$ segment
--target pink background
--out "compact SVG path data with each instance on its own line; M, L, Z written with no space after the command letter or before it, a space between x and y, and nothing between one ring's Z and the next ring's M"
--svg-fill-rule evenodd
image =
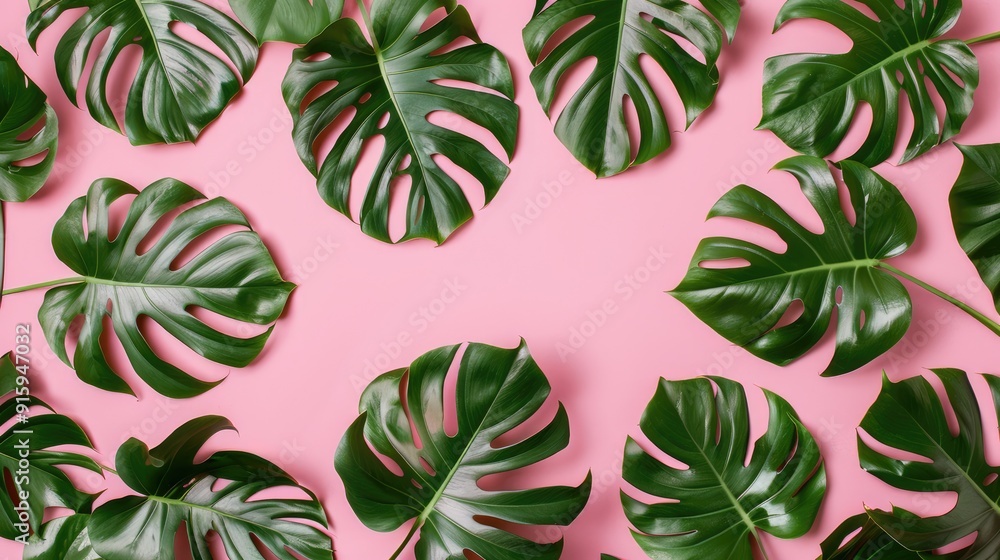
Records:
M214 195L224 195L244 210L271 249L284 275L299 285L262 358L205 396L182 402L167 401L135 381L141 399L106 393L84 384L51 354L36 324L34 343L36 393L89 429L104 463L111 464L118 445L133 435L155 445L186 420L204 414L225 414L241 431L215 437L209 447L250 449L275 461L317 492L328 509L340 559L388 558L404 535L369 532L352 514L333 466L333 453L343 432L356 416L359 393L376 364L378 372L404 366L421 353L443 345L473 340L512 348L523 336L572 418L572 444L557 459L491 483L506 487L579 482L591 468L596 487L588 507L565 533L567 558L596 558L599 551L634 559L645 557L633 542L619 504L620 462L626 434L632 434L660 375L677 380L701 374L725 375L748 385L756 435L764 429L766 413L758 386L776 391L791 402L819 441L828 462L829 493L814 531L796 542L765 538L772 560L815 558L822 537L864 504L884 508L892 502L926 516L948 510L953 495L910 495L892 490L858 468L854 429L878 392L883 368L895 379L922 374L927 367L957 367L972 371L997 371L1000 347L992 333L952 306L914 289L914 325L901 346L857 373L831 380L818 377L831 355L831 341L789 368L774 367L728 344L664 292L681 280L697 242L708 234L760 235L736 223L704 223L705 215L722 191L742 181L760 188L815 229L819 221L790 177L767 169L792 153L768 132L753 131L760 117L762 64L768 56L800 50L843 52L850 43L835 30L814 22L798 22L772 37L771 27L782 0L754 0L747 9L734 45L721 56L722 87L715 105L657 161L618 177L597 182L562 148L533 94L520 33L534 2L466 1L483 38L499 47L511 60L523 117L513 173L495 201L441 248L422 241L393 247L367 238L355 225L323 204L293 148L279 87L293 47L274 44L264 47L257 72L238 99L195 145L133 147L72 106L58 87L53 65L53 48L66 20L43 36L37 56L23 41L27 2L10 0L0 19L0 44L16 53L24 69L47 92L61 119L59 173L34 201L8 207L8 288L72 275L54 256L48 239L55 220L97 177L117 177L140 187L170 175ZM994 315L990 296L954 238L946 199L962 160L950 144L900 169L884 164L878 170L899 186L919 217L920 231L915 248L893 263ZM1000 45L981 45L982 80L973 117L959 140L971 144L1000 141ZM1000 29L1000 6L985 0L970 0L953 37L968 38ZM35 323L42 291L4 298L0 323L0 342L21 322ZM226 375L226 368L201 362L171 340L157 345L211 379ZM674 131L684 122L675 93L662 86ZM20 558L19 546L0 542L0 558ZM561 353L581 327L588 335L580 347ZM612 310L596 328L586 324L606 306ZM987 444L992 459L1000 459L1000 446L994 437ZM458 286L450 304L438 299L451 284ZM119 497L128 490L112 481L107 497ZM104 487L93 476L82 483L93 491ZM855 133L840 157L861 143ZM995 417L987 414L988 434L995 435ZM476 207L483 195L469 188ZM974 381L979 394L986 397L982 380ZM115 83L128 84L126 70Z

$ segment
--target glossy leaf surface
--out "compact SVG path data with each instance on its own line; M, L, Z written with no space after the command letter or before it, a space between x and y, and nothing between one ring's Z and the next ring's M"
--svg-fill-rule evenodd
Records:
M979 146L959 146L965 160L961 173L950 195L950 203L955 230L961 245L978 270L984 282L993 295L995 305L1000 309L1000 210L1000 144Z
M779 13L775 29L797 19L815 19L829 23L841 30L853 41L853 48L846 54L793 54L770 58L765 65L764 88L764 114L759 128L771 130L789 146L801 153L823 157L830 155L844 140L863 102L872 108L873 123L866 141L850 159L872 166L889 159L899 134L901 92L905 92L915 124L902 161L912 160L956 135L961 129L973 108L973 96L980 79L977 59L968 45L959 40L939 40L958 20L962 7L962 0L909 0L901 4L895 0L859 0L878 17L873 19L845 0L789 0ZM944 101L944 111L941 116L933 103L935 94Z
M270 41L274 41L303 44L320 34L328 25L340 18L343 8L344 0L230 0L230 4L237 16L257 39L260 44Z
M10 202L22 202L33 196L44 184L52 170L56 155L58 140L58 121L55 111L47 104L45 94L24 74L12 54L0 47L0 200ZM26 160L33 160L26 164Z
M85 381L106 390L128 393L133 391L109 362L101 342L107 316L132 366L140 378L161 394L175 398L193 397L215 386L219 382L199 380L160 356L153 350L140 328L140 318L147 317L198 354L211 361L231 367L243 367L251 363L262 350L273 326L260 334L243 338L218 331L193 313L195 307L245 324L268 325L279 318L293 285L283 281L266 247L236 207L222 197L206 201L198 191L171 178L158 181L141 192L118 180L103 179L93 183L87 196L75 200L53 230L53 247L58 258L80 276L70 284L48 290L38 317L53 351ZM135 195L120 231L111 239L109 208L116 200ZM194 256L185 253L193 243L220 227L237 226L242 230L224 235ZM78 316L84 317L73 359L68 358L66 340L71 322ZM183 209L157 239L152 232L159 221L170 213Z
M862 469L890 485L905 491L948 493L958 498L952 510L939 516L922 518L901 508L892 511L872 510L869 515L881 528L909 550L932 551L947 547L953 550L945 557L966 560L1000 557L1000 485L996 482L1000 469L987 462L984 449L984 429L983 418L968 376L960 370L942 369L933 371L943 384L958 425L957 435L952 431L941 400L932 385L921 376L896 383L884 379L881 393L862 421L861 428L872 438L886 448L908 453L911 458L897 459L873 448L861 437L858 441ZM1000 411L1000 378L984 376L990 388L995 407ZM995 425L991 415L989 435L997 437Z
M386 373L372 382L361 397L361 417L349 428L336 453L336 468L344 482L350 504L363 523L373 530L389 532L412 520L414 533L420 531L415 550L416 559L462 558L467 550L486 560L558 559L564 543L541 544L481 521L485 517L520 525L569 525L586 504L590 490L590 476L578 487L542 487L511 491L486 491L477 484L484 477L525 467L555 455L569 444L569 420L562 406L547 425L515 443L494 447L490 444L531 419L547 399L551 387L523 344L510 350L472 343L465 350L458 367L455 405L444 403L445 379L461 347L453 346L437 349L418 358L408 369ZM445 406L456 411L458 426L454 436L445 431ZM381 461L380 455L395 464L403 473L398 476Z
M132 439L123 444L116 456L117 470L123 481L139 495L113 500L99 507L88 522L87 529L96 552L103 560L173 560L176 532L185 530L194 560L212 560L207 538L210 531L218 534L229 558L264 560L255 540L278 560L334 560L330 538L318 528L327 526L325 511L316 498L276 465L249 453L230 451L216 452L203 462L195 463L195 457L210 437L223 430L233 429L228 420L214 415L193 420L180 427L159 446L151 450L142 442ZM264 491L285 487L306 493L307 499L257 497Z
M740 239L713 237L700 242L685 278L672 294L718 333L757 356L776 364L786 365L808 352L822 340L837 310L836 351L824 375L839 375L858 369L891 348L907 331L911 318L911 299L900 281L877 267L882 261L902 254L914 243L917 227L913 212L894 186L863 165L848 161L840 164L856 218L852 224L842 210L837 182L825 160L803 156L780 162L775 168L793 174L823 223L822 233L816 233L802 226L765 194L743 185L726 192L708 216L733 218L773 230L788 247L779 253ZM780 324L796 300L803 304L802 313L788 324ZM709 268L703 263L735 261L735 268Z
M122 130L113 109L124 106L124 131L133 145L195 141L205 127L217 118L253 73L258 55L257 44L249 33L224 13L198 0L48 0L32 11L28 20L28 37L34 49L41 34L65 14L76 14L76 18L59 41L55 51L56 72L66 94L76 104L84 72L89 68L85 97L91 115L103 125L117 131ZM129 92L109 91L109 77L126 48L133 45L141 47L142 55ZM174 31L177 25L190 26L209 41L227 60L220 59L208 50L186 40ZM97 38L107 33L107 39L96 53Z
M640 429L654 447L687 467L681 468L665 464L645 450L637 441L628 438L622 475L627 482L640 491L666 501L648 504L623 492L622 499L628 520L635 526L634 537L646 553L655 560L703 560L707 558L726 558L732 560L754 560L754 549L761 547L759 531L787 539L803 536L812 526L826 491L826 474L819 448L790 405L776 394L765 391L770 413L767 431L755 442L749 460L750 418L745 392L740 384L720 378L702 378L677 382L661 380L654 397L643 414Z
M731 39L736 30L741 8L737 0L702 0L704 11L682 0L557 0L536 14L524 30L523 36L528 55L535 67L531 74L531 80L542 107L550 117L562 82L571 68L590 58L596 59L596 66L559 115L555 127L556 134L578 160L599 177L615 175L658 156L670 146L670 132L662 104L640 63L640 57L647 57L662 69L672 82L684 106L688 127L712 102L718 89L719 73L716 64L727 34ZM630 100L638 117L638 146L631 145L626 117L626 99ZM583 18L587 21L582 28L564 36L564 31ZM698 56L689 52L688 47L697 51Z
M513 157L517 136L519 110L513 101L513 81L507 61L498 50L480 40L467 10L452 0L374 0L367 37L352 18L341 19L296 53L283 83L283 95L295 121L293 136L300 158L317 178L320 195L331 207L351 218L351 189L361 188L352 177L360 163L362 148L379 136L385 143L372 175L357 181L367 181L358 219L365 234L390 243L389 214L392 192L404 177L410 182L406 206L406 229L400 241L423 237L441 243L473 216L472 208L459 183L437 162L442 157L469 173L483 187L487 204L494 198L510 172L506 164L479 141L459 130L434 124L428 118L437 111L457 124L468 121L483 128L498 141L509 158ZM319 139L330 130L338 130L329 153L317 156ZM447 9L447 15L424 31L420 28L438 8ZM341 131L334 125L342 117L349 120ZM310 92L333 87L309 101ZM444 85L445 80L463 85Z

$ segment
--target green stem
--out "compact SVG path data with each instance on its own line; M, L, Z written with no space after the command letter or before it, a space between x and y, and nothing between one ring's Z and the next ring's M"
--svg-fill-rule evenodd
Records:
M82 277L74 277L51 281L5 290L2 293L3 296L25 292L33 290L63 285L67 284L78 283L86 281L86 278Z
M976 44L989 42L993 41L1000 40L1000 32L996 32L990 34L984 35L980 37L974 38L965 42L969 45L973 45Z
M991 319L981 312L973 308L967 304L909 274L884 263L878 263L877 267L896 275L909 281L963 310L988 328L995 334L1000 335L1000 324Z
M103 470L116 476L118 476L118 475L117 471L111 468L99 463L98 466Z
M410 541L419 529L421 524L420 520L418 518L414 523L404 540L390 558L389 560L397 560L399 556L403 553L407 546Z
M369 11L366 6L363 0L356 0L358 6L367 29L371 36L371 40L377 52L379 49L379 45L376 37L374 36L373 27Z

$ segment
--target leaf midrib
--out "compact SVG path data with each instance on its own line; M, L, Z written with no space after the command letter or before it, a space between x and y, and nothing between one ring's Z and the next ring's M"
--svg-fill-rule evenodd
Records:
M825 271L831 273L834 271L844 269L856 269L856 270L877 268L882 261L878 259L856 259L858 260L847 261L839 263L825 264L799 270L787 271L777 274L730 283L720 286L695 290L673 290L678 293L687 292L695 292L713 290L775 279L775 278L792 277L799 275Z
M158 64L163 72L165 81L176 102L178 97L163 58L155 31L144 8L144 0L134 0L135 3L146 27L149 32L149 39L154 49ZM178 102L178 110L187 118L182 105Z
M789 114L828 96L848 88L870 74L884 69L894 62L930 46L939 41L932 41L928 39L911 45L901 51L897 51L877 64L871 66L866 70L855 75L849 80L826 92L811 98L804 102L773 115L768 120L761 122L762 126L767 126L779 119L785 117ZM853 51L840 55L824 55L828 57L839 56L850 56Z
M968 467L964 467L949 454L930 433L925 430L923 426L919 421L912 413L910 408L896 399L895 396L890 395L890 397L899 407L905 411L907 415L939 452L961 473L963 477L968 483L984 501L990 505L996 515L1000 518L1000 505L989 497L967 471Z

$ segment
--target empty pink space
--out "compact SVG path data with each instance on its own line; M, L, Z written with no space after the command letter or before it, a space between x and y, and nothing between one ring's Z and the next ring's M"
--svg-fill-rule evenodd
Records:
M760 119L763 64L768 57L789 52L843 52L851 45L836 29L818 22L795 22L773 36L770 30L783 0L748 1L734 44L721 54L721 88L716 102L686 133L680 101L659 76L675 143L664 156L619 176L598 181L561 146L533 92L520 31L531 16L534 0L465 0L482 38L500 49L511 62L521 114L519 141L510 177L491 205L479 210L483 192L468 180L477 216L439 248L423 240L392 246L374 240L323 202L292 144L290 119L279 88L294 47L277 44L264 45L257 71L238 98L194 145L133 147L68 101L55 76L53 52L59 31L45 33L35 54L25 40L26 1L7 0L0 13L0 46L14 53L24 70L48 95L61 120L57 174L33 201L7 207L7 288L73 275L54 256L49 239L56 219L98 178L115 177L141 188L163 177L175 177L213 196L225 196L243 210L271 250L284 277L299 285L261 358L243 371L204 362L168 340L161 346L206 379L227 378L219 388L186 402L163 399L129 375L140 399L103 392L83 383L51 353L36 322L43 291L5 297L0 315L0 348L13 342L16 323L34 323L35 391L59 411L78 420L93 438L104 464L113 464L115 449L131 436L155 445L190 418L213 413L227 416L240 431L214 437L210 449L246 449L273 460L318 494L330 514L338 559L388 559L407 531L383 534L365 529L352 512L332 463L337 443L356 416L361 389L378 373L405 366L427 350L468 340L514 348L522 336L569 413L573 436L568 450L540 465L489 482L503 488L578 483L589 469L596 483L587 509L563 532L566 559L596 559L601 552L633 560L646 557L632 539L620 502L621 464L626 435L638 435L637 423L659 380L719 374L745 384L750 398L754 437L766 428L766 407L759 386L786 397L816 437L827 461L829 490L818 521L807 537L792 542L764 537L771 560L816 558L821 540L845 518L871 507L901 506L923 515L942 514L954 504L954 496L898 493L859 469L855 428L879 391L883 369L894 380L926 374L926 368L952 367L974 372L1000 372L1000 346L995 335L956 308L915 288L913 327L900 345L862 370L839 378L820 378L832 352L832 340L787 368L771 365L726 342L665 292L678 284L700 239L714 234L757 235L745 225L704 219L722 192L742 182L761 189L809 226L819 222L791 176L768 169L793 153L769 132L754 130ZM963 159L950 143L903 167L883 164L876 170L898 186L917 214L919 229L917 244L896 264L997 318L990 295L954 237L947 200ZM1000 143L1000 43L976 46L983 77L973 115L958 141L965 144ZM949 36L966 39L1000 29L1000 4L986 0L967 0L963 17ZM995 465L1000 459L995 417L987 414L987 453ZM20 559L20 546L0 541L0 558ZM838 156L849 155L865 136L860 125ZM122 496L128 489L114 481L102 500ZM989 402L984 382L973 380L983 404ZM86 490L102 490L102 480L83 479ZM118 75L114 88L122 92L130 81ZM367 150L365 160L370 169L378 150Z

